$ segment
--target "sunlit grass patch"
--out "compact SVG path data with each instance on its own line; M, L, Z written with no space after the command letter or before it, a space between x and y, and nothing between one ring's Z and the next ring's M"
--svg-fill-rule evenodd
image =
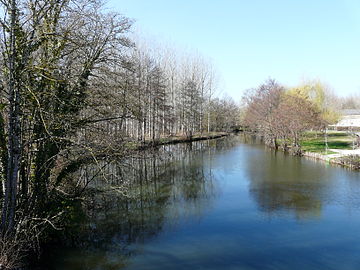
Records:
M313 152L325 154L331 154L336 152L326 151L326 146L325 141L324 134L319 132L306 132L301 142L302 150L309 152ZM352 146L353 139L351 135L345 132L333 131L329 131L327 135L328 149L351 150Z

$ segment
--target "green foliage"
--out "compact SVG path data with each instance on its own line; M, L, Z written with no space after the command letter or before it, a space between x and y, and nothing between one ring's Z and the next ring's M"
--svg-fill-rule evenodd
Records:
M293 88L289 90L289 93L302 98L306 100L311 101L319 110L323 109L324 105L325 97L325 88L323 84L319 81L310 81L297 87Z
M315 105L317 109L321 111L322 118L326 123L331 124L335 124L340 118L340 113L330 106L328 101L331 97L329 91L325 85L321 81L317 80L312 80L314 81L309 81L297 87L287 90L292 95L297 96L309 101Z
M322 117L325 121L326 123L331 124L335 124L340 120L341 116L341 114L334 110L325 108L322 112Z

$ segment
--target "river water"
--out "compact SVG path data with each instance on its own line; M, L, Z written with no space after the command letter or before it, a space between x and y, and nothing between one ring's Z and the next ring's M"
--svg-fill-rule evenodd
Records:
M115 179L102 185L101 178L91 183L92 187L111 187L111 192L101 192L85 203L85 217L77 225L80 229L74 233L72 245L62 246L48 250L43 269L72 270L123 270L242 269L293 269L360 269L360 173L303 158L289 156L281 152L271 151L254 139L241 136L233 136L229 138L165 147L162 159L154 154L130 162L126 171L113 164L106 172ZM116 187L125 185L126 189Z

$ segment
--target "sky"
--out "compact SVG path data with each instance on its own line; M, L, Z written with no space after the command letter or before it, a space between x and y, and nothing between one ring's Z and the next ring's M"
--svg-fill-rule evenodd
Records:
M221 76L221 88L236 100L240 99L244 90L258 86L268 78L273 78L288 87L296 86L305 80L319 79L328 85L339 97L360 93L360 0L171 0L109 0L107 5L118 12L135 20L134 26L142 32L161 41L170 41L180 47L191 48L210 58Z

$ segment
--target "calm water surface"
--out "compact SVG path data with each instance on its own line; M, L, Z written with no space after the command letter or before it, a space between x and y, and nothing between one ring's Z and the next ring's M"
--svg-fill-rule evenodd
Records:
M171 162L148 157L132 169L132 177L137 177L128 187L129 191L125 198L120 192L105 193L86 203L88 220L81 225L85 229L79 232L79 238L75 240L77 248L59 247L48 252L45 269L73 270L112 269L136 270L225 269L360 269L360 173L306 159L294 157L270 151L260 144L240 136L221 140L168 147L165 151L171 158ZM127 175L115 169L126 180Z

